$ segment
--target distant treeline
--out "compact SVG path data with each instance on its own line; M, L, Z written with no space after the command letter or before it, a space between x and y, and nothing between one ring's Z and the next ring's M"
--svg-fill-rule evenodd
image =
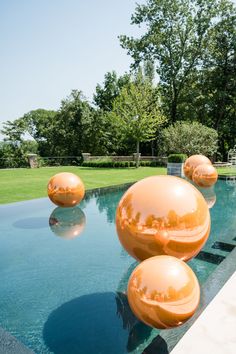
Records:
M131 21L133 25L145 25L146 31L139 39L120 35L121 45L132 58L132 65L129 73L119 76L114 71L106 73L103 84L97 84L92 103L88 101L79 90L73 90L69 96L61 102L61 108L57 111L38 109L27 113L14 121L6 121L2 131L6 141L0 145L0 159L14 158L20 162L27 152L35 152L42 156L78 156L83 152L89 152L93 155L129 155L136 151L146 155L159 155L185 152L187 138L188 151L200 151L204 144L201 133L205 131L205 145L211 145L208 150L204 146L204 152L218 159L225 159L228 151L236 142L236 12L233 3L227 0L147 0L145 4L137 6ZM25 141L28 135L32 137L33 141ZM169 144L168 138L178 142ZM190 139L194 141L194 146L190 146ZM202 125L212 129L206 130ZM218 138L218 152L216 144Z

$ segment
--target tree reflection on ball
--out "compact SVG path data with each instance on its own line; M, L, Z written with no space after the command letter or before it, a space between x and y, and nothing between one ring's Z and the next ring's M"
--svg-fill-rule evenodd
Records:
M63 172L55 175L50 179L47 187L48 191L48 195L51 201L55 204L61 207L72 207L78 204L83 199L85 192L84 184L80 178L76 175L72 173Z
M184 262L174 257L168 256L157 256L148 259L137 266L130 277L128 285L128 299L131 309L138 318L149 326L160 329L177 327L187 321L195 312L200 300L200 289L198 281L192 269Z
M79 207L71 208L66 208L57 207L53 211L49 219L49 225L52 232L56 235L66 239L72 239L80 235L83 231L85 227L86 223L86 218L84 213Z
M218 174L216 170L212 165L206 164L202 164L195 168L195 169L192 176L193 182L197 184L200 187L207 188L211 187L216 183L218 178Z
M191 180L192 180L192 176L194 171L196 167L202 164L206 164L211 165L211 162L206 156L202 155L192 155L185 161L184 166L184 173L187 178Z
M136 259L140 261L156 255L169 255L174 256L186 261L197 255L205 243L209 235L210 229L210 216L207 204L201 193L192 185L188 182L180 178L171 176L154 176L143 179L131 186L122 197L117 208L116 219L117 232L121 243L127 252Z

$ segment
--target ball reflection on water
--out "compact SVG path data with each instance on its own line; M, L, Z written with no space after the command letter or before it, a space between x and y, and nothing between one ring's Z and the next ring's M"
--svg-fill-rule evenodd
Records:
M84 213L79 207L69 208L64 208L56 207L50 216L49 221L49 225L52 232L56 235L66 239L72 239L79 236L84 230L86 223L86 218Z

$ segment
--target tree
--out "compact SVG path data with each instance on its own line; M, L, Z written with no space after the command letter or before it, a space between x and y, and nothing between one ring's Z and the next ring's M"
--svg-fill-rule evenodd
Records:
M217 18L220 0L147 0L146 5L137 5L131 23L139 26L145 24L147 28L146 33L136 40L132 37L120 36L121 46L127 50L134 60L133 67L137 66L141 61L150 59L155 63L157 72L160 78L160 86L166 113L173 123L180 118L178 110L183 90L189 85L189 80L192 74L201 64L201 60L209 38L210 29Z
M51 143L52 137L54 133L54 129L56 112L42 109L36 109L38 110L33 110L27 113L22 117L15 120L13 122L9 121L5 122L3 126L2 132L5 136L5 140L13 144L18 146L23 144L26 139L30 136L33 140L37 142L38 149L38 153L43 156L50 156L52 148Z
M119 96L115 99L113 107L112 116L114 115L118 130L123 137L130 138L136 142L136 166L139 167L139 160L140 142L150 141L154 139L158 128L166 119L160 110L158 96L158 91L154 89L150 81L144 78L141 72L139 72L137 77L123 88Z
M226 1L222 1L220 9L220 21L212 28L205 58L204 58L201 76L201 102L197 102L196 108L199 107L204 113L204 119L206 124L217 130L219 137L219 143L222 154L226 156L229 148L234 146L236 139L236 111L235 107L236 101L236 10L233 5Z
M71 155L75 156L79 156L83 152L89 152L90 148L89 132L94 109L90 105L84 97L81 91L76 90L72 90L71 94L65 99L61 101L61 106L55 117L56 123L55 121L54 132L52 139L52 143L55 155L60 156Z
M168 127L163 130L162 135L162 142L163 152L167 154L174 153L184 153L188 155L201 154L211 157L216 153L218 146L218 135L216 130L207 127L197 122L190 123L186 122L176 122L175 124Z
M115 99L120 93L121 89L128 83L130 79L130 75L129 74L125 74L122 76L118 77L115 71L113 71L105 74L104 82L102 87L99 83L96 87L96 92L93 97L94 102L97 107L106 112L107 111L111 111L113 106L113 103Z

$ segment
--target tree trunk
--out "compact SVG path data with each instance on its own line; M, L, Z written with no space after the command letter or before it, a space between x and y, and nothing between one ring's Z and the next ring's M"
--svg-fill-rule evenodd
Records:
M136 149L136 168L140 167L139 166L139 162L140 158L139 153L140 144L139 140L137 140Z
M176 122L177 110L177 100L175 97L173 101L172 100L171 115L171 122L174 123Z

